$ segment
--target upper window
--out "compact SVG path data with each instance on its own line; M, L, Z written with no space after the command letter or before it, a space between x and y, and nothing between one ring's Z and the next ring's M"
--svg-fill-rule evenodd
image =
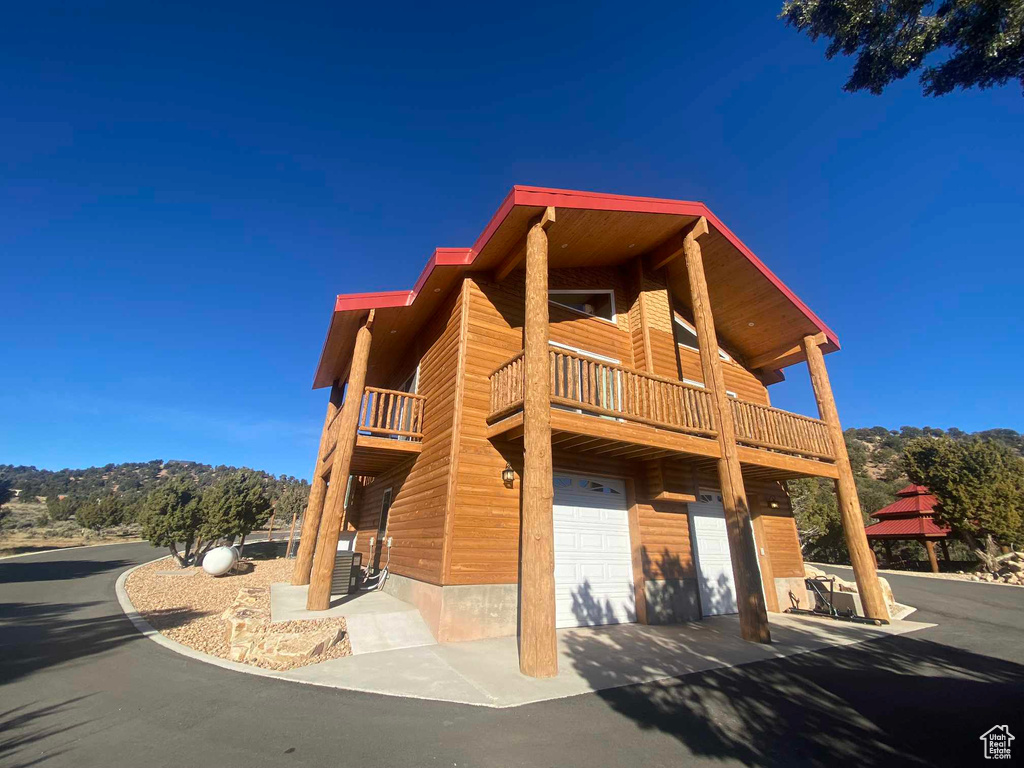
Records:
M691 350L698 351L699 349L695 328L677 315L674 318L674 331L677 344ZM719 347L719 358L725 361L732 361L732 358L723 350Z
M399 387L398 391L415 394L417 393L419 372L419 364L413 372Z
M589 291L571 290L549 290L549 301L589 316L600 318L615 323L614 298L614 292L610 290L593 290Z

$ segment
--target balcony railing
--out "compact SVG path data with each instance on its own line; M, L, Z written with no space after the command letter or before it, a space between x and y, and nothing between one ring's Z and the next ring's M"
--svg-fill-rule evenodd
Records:
M613 419L638 423L703 437L717 436L710 394L700 387L637 371L569 351L551 348L549 358L551 402L554 406ZM751 447L818 459L834 460L834 451L824 422L766 406L730 398L738 443ZM523 401L524 357L522 351L497 368L490 376L491 389L489 422L493 423L521 409Z
M366 387L363 395L357 431L374 436L390 437L417 441L422 440L422 423L425 398L421 395L372 387Z
M549 353L551 404L600 416L626 420L700 436L710 437L716 434L709 393L699 387L637 371L569 351L552 349ZM521 351L491 374L491 414L489 420L493 422L521 408L523 395L523 355Z
M734 419L737 442L754 447L793 453L813 458L833 460L835 455L826 424L820 420L745 401L730 399Z

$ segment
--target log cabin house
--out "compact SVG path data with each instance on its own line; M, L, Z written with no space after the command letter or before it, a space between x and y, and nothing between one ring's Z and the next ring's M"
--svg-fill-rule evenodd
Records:
M337 296L313 386L331 390L292 582L309 585L307 608L327 609L338 537L347 533L365 563L390 570L383 589L417 606L439 642L518 634L521 671L539 677L557 674L556 628L621 622L668 623L738 612L743 638L771 642L766 612L807 605L801 549L784 481L807 476L834 479L865 614L887 620L823 356L840 348L836 335L701 203L514 186L473 247L436 249L411 290ZM785 366L809 365L819 418L771 408L769 386L782 380Z

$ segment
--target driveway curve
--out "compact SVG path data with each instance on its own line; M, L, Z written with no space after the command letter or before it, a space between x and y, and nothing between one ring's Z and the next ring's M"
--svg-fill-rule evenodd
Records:
M176 654L142 637L120 610L113 584L123 570L162 554L146 544L126 544L42 554L0 561L0 766L96 766L298 766L739 765L754 766L829 765L855 761L862 765L952 765L980 759L979 734L998 721L1024 734L1019 703L1024 700L1024 634L1014 620L972 624L972 595L959 596L952 631L941 626L904 637L680 678L671 685L635 686L508 710L492 710L310 687L233 672ZM1024 610L1024 590L1004 589L987 610ZM995 647L985 633L1009 633ZM922 620L928 620L929 606L919 605ZM966 585L968 589L1001 589L984 585Z

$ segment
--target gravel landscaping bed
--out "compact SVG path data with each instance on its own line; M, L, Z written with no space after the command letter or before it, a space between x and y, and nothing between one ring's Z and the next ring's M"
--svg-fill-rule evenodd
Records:
M251 561L254 567L251 572L215 577L208 575L200 568L179 569L173 559L165 558L140 567L128 577L125 587L135 608L144 619L163 635L198 651L223 658L229 658L228 626L221 614L232 605L242 588L259 588L256 607L270 612L270 583L289 582L294 561L281 558ZM281 669L294 668L351 655L344 617L309 621L267 622L267 629L274 632L312 633L336 628L342 631L342 638L325 652L313 658L284 664L274 664L261 660L250 664L264 668Z

